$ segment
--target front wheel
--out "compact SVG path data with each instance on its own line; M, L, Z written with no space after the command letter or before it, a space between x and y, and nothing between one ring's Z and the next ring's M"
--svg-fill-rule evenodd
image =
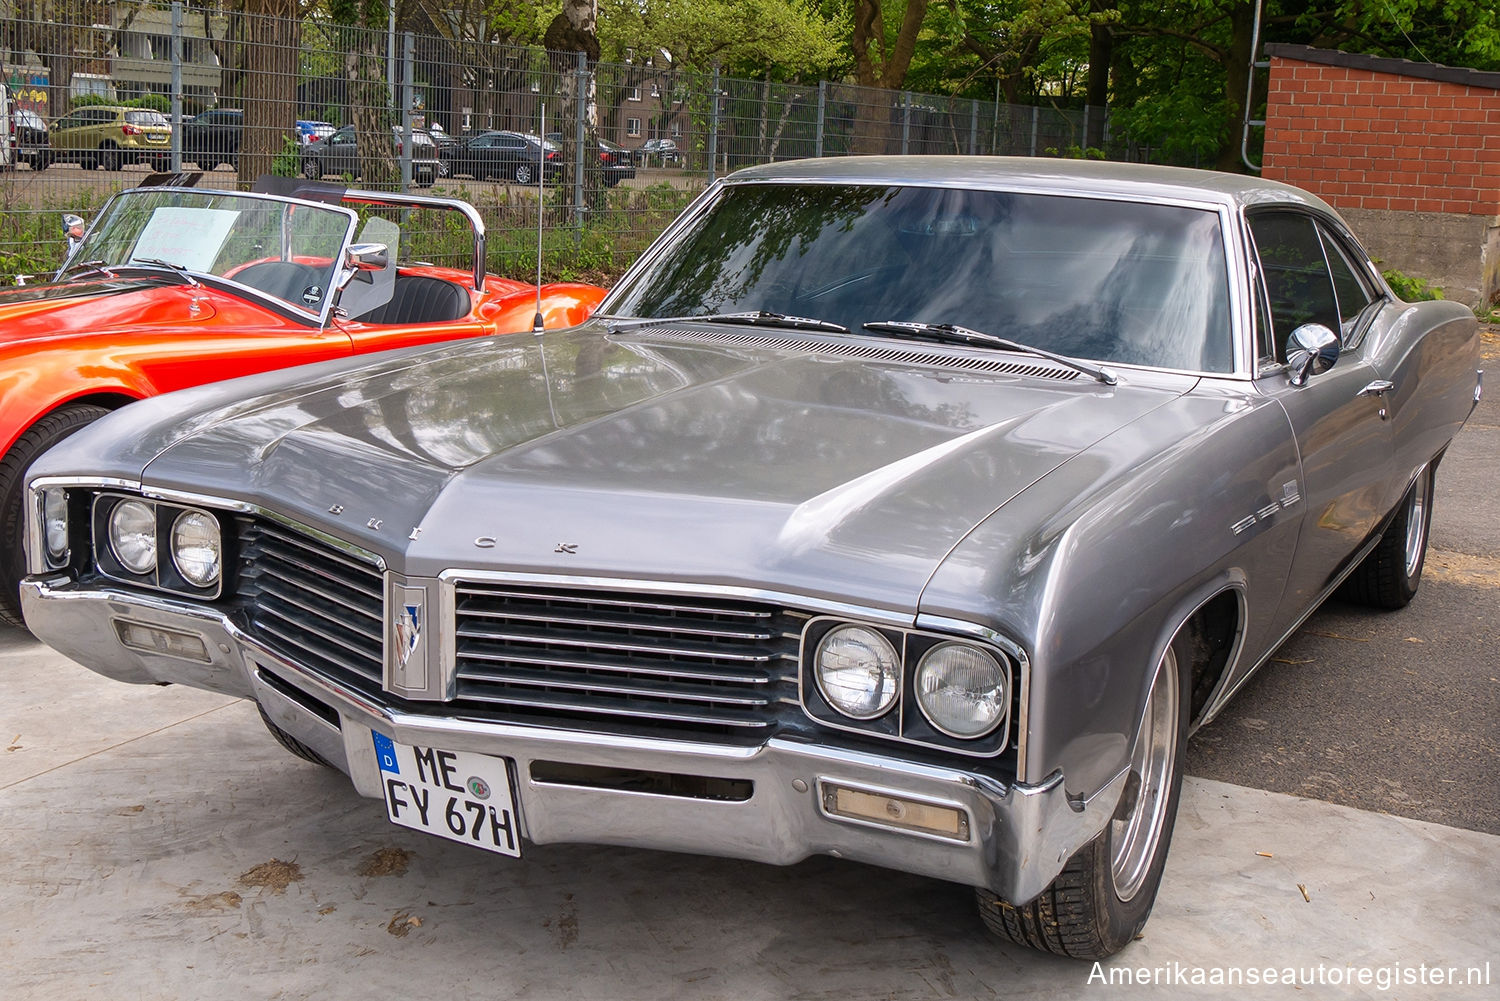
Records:
M515 182L521 185L529 185L533 183L535 179L534 169L529 164L520 164L515 167L513 174L513 178Z
M1016 907L984 889L975 890L981 918L993 933L1015 943L1074 958L1101 960L1119 951L1136 937L1148 918L1159 887L1179 801L1189 715L1187 643L1180 635L1164 652L1155 669L1143 717L1135 739L1126 786L1114 815L1104 830L1070 859L1060 874L1033 902Z
M74 405L61 408L42 417L22 434L0 461L0 621L24 628L19 601L19 581L25 573L23 538L24 480L27 469L41 453L109 412L105 408L89 405Z
M1376 546L1339 588L1336 597L1359 604L1390 610L1404 608L1417 593L1424 565L1432 512L1432 504L1435 481L1435 464L1429 464L1423 468L1403 499L1397 514L1385 530Z

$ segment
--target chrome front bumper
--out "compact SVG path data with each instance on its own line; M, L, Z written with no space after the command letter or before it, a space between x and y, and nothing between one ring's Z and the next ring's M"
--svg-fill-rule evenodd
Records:
M1038 786L1004 784L957 768L935 767L780 737L750 748L567 731L400 712L310 672L260 646L215 611L168 598L76 586L63 577L31 578L22 583L22 604L28 626L39 638L92 671L137 685L171 682L256 700L276 724L350 777L360 795L381 799L382 787L371 734L375 730L399 742L494 755L512 761L521 836L536 844L566 842L620 845L737 858L784 865L822 854L990 889L1009 901L1024 903L1045 889L1071 855L1103 829L1124 790L1123 773L1086 802L1068 798L1060 773ZM570 784L551 777L538 781L533 765L542 761L544 775L563 765L749 782L749 797L738 801ZM962 812L961 835L941 836L831 813L824 793L832 787ZM124 646L118 630L121 623L158 627L202 638L204 655L194 659Z

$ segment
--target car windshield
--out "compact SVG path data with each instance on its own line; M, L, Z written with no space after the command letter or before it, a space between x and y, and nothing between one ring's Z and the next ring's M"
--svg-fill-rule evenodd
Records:
M170 124L167 118L159 112L153 111L128 111L125 116L125 121L130 124L140 126L161 126Z
M1219 214L1207 209L1092 198L939 187L753 183L727 186L712 205L620 287L601 311L620 316L675 316L761 310L831 321L857 331L866 322L911 321L965 326L1074 357L1188 371L1233 371L1227 267Z
M99 262L106 268L168 264L196 275L225 279L255 288L304 313L320 316L335 283L335 272L355 223L352 210L240 193L169 188L150 188L123 192L110 202L71 259L72 263Z

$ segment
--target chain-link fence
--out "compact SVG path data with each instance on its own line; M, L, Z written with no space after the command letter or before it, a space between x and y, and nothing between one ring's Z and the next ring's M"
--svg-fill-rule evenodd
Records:
M538 211L544 228L543 269L550 276L607 280L625 266L704 185L734 169L771 161L852 154L1099 155L1110 139L1105 110L1042 108L834 84L794 85L679 69L665 50L645 59L585 66L580 55L474 41L477 31L454 14L420 32L353 28L319 20L287 21L174 4L61 3L48 18L20 10L22 0L0 0L0 77L10 125L0 149L0 281L55 268L62 252L61 213L94 214L109 196L157 170L201 170L200 186L246 187L262 174L344 177L359 187L381 190L424 188L472 201L488 222L491 270L520 277L535 271ZM430 259L443 251L439 232L429 246L414 248ZM599 148L584 148L590 107Z

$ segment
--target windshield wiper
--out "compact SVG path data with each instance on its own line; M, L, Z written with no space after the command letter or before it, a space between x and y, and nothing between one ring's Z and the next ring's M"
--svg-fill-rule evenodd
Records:
M116 277L104 260L99 259L75 263L64 268L59 276L81 277L85 274L99 272L112 279ZM71 274L80 269L87 269L78 275Z
M133 258L127 264L143 264L165 268L174 272L182 277L190 286L195 288L200 287L200 283L188 272L187 268L183 265L158 258Z
M849 328L839 324L819 319L793 316L763 310L671 317L645 318L604 318L610 334L640 329L651 326L673 323L725 323L825 331L839 333L850 333Z
M863 323L863 329L909 338L996 348L1030 354L1057 362L1093 378L1105 385L1117 385L1118 379L1112 371L1104 367L994 335L951 324L938 324L910 321L880 321Z

